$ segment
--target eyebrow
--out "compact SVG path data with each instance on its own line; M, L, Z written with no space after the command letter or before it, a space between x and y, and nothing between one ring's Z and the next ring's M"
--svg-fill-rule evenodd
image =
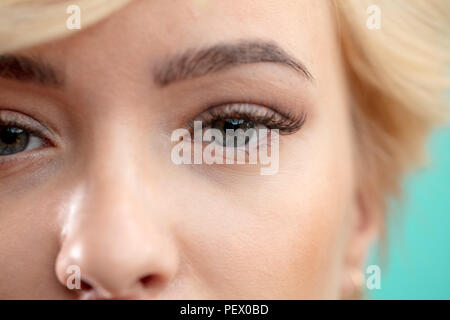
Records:
M230 43L218 44L208 48L202 49L191 49L182 54L171 58L156 67L154 71L155 75L154 78L155 82L161 86L166 86L174 82L200 77L212 73L224 70L239 65L266 62L284 65L298 72L306 79L312 81L314 78L304 64L294 58L282 49L280 46L273 42L257 41L241 41L234 43Z
M237 41L239 42L218 44L204 49L190 49L157 65L154 69L154 82L163 87L174 82L196 78L244 64L261 63L266 62L284 65L298 72L306 79L311 81L315 79L305 65L290 55L274 42L258 41ZM24 82L30 82L44 86L61 87L64 83L63 77L54 68L37 57L7 54L8 55L0 55L0 78L9 79Z
M1 78L14 80L22 82L29 82L46 86L59 87L63 85L62 77L49 65L37 57L29 57L18 55L0 55L0 76Z

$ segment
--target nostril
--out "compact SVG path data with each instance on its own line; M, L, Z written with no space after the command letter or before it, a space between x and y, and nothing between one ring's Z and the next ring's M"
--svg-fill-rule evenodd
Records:
M88 291L92 289L93 288L92 285L87 282L88 281L81 280L80 286L81 284L81 290Z
M155 282L156 278L154 275L148 275L146 276L145 276L141 278L140 277L140 281L143 285L144 286L148 286Z

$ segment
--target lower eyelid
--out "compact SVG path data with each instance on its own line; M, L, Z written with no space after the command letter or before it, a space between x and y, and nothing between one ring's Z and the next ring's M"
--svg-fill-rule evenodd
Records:
M15 154L4 156L0 156L0 179L6 178L11 175L27 172L29 168L33 168L37 169L44 166L42 164L52 161L51 152L50 148L39 148L33 150L25 151Z

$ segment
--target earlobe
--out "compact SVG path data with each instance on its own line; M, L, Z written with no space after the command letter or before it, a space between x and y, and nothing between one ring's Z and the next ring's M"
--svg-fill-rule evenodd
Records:
M342 285L342 290L341 299L346 300L356 300L364 298L365 278L364 274L362 270L358 268L354 268L350 270L346 269Z

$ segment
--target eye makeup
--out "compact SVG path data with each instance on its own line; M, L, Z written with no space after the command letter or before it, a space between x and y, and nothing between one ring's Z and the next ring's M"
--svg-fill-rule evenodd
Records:
M209 108L194 119L197 121L201 121L204 127L210 127L218 121L230 121L234 122L238 121L242 122L243 121L250 122L257 126L262 126L268 129L278 129L281 136L293 134L300 130L306 121L306 112L302 112L298 115L286 114L276 110L278 108L271 108L252 103L227 103ZM193 130L193 120L187 124L189 129Z
M227 154L227 163L231 163L235 158L235 151L242 154L244 158L237 159L239 164L258 164L257 158L265 151L272 155L272 142L276 143L275 149L279 150L277 135L287 135L294 134L302 128L306 120L306 112L301 112L297 115L281 113L276 107L267 107L260 104L239 102L241 103L229 103L221 104L208 108L187 124L187 128L192 137L194 134L194 141L205 143L210 142L205 148L210 152L213 144L216 143L220 148L224 148L219 154ZM210 140L210 129L216 130L213 135L214 139ZM271 134L275 134L276 141L271 141L274 139ZM217 155L218 150L214 149L214 156ZM247 161L252 154L251 161ZM228 153L232 155L228 159ZM222 163L220 159L218 163Z

